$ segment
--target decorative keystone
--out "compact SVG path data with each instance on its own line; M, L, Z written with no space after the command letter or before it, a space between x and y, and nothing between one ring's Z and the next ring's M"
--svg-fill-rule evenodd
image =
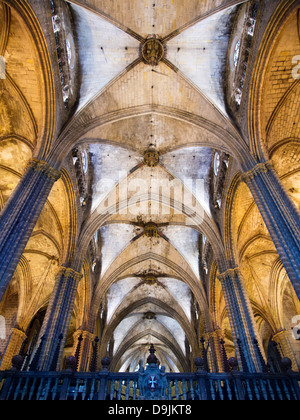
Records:
M144 60L145 63L152 66L157 66L163 58L165 53L165 50L163 45L161 41L158 39L154 37L149 37L145 42L142 47L142 56Z
M159 154L155 149L154 147L151 147L145 152L144 157L144 162L147 166L151 168L155 167L159 164L160 160L160 158Z

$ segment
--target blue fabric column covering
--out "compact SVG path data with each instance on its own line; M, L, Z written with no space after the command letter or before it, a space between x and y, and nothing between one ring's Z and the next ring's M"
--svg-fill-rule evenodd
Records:
M298 211L282 185L270 162L265 162L257 165L251 170L242 176L242 180L246 182L252 194L256 204L261 214L283 264L298 297L300 300L300 216Z
M225 301L234 341L240 367L241 371L253 373L258 372L263 372L263 366L254 346L254 338L259 342L259 337L256 326L254 317L249 298L246 291L243 278L239 269L235 268L236 269L229 269L224 273L219 276Z
M30 163L23 177L17 186L13 194L4 208L0 216L0 301L4 294L15 271L28 241L35 226L46 201L54 184L60 177L60 173L49 166L46 162L40 161L34 159Z
M71 318L79 282L82 277L82 275L70 268L62 267L57 275L54 289L52 293L47 311L40 334L40 337L45 337L45 344L39 358L38 365L38 370L44 371L48 371L52 365L53 357L57 356L57 368L59 370L65 342ZM60 349L57 355L55 354L59 341L60 343ZM62 340L60 337L62 334Z

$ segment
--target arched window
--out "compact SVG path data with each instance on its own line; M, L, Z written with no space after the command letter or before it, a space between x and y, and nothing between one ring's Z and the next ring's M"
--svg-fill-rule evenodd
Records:
M55 15L53 16L52 17L53 30L54 32L55 33L59 32L61 28L60 27L60 20L59 16Z
M75 47L74 40L71 34L68 34L66 38L66 49L67 53L68 63L71 69L73 69L75 65Z
M67 37L66 42L66 46L68 61L69 65L70 65L72 57L72 52L70 42L70 41Z
M85 174L87 173L88 169L88 156L86 151L85 149L82 153L82 160L83 170Z
M240 53L240 41L239 39L236 43L234 51L234 54L233 59L235 67L237 67L239 57Z
M214 172L216 176L218 175L220 166L220 157L219 153L216 153L214 159Z

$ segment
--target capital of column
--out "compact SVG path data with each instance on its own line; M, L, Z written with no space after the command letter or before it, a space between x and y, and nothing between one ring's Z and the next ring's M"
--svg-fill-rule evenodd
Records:
M83 339L83 340L87 340L91 342L95 340L96 336L96 335L88 331L84 330L76 330L73 335L74 340L75 344L76 342L81 335Z
M237 268L231 268L227 270L223 273L218 275L218 278L221 282L227 280L225 279L229 277L234 279L235 275L240 274L240 270L239 267L235 267Z
M58 171L50 166L47 162L38 160L34 158L28 163L28 168L31 168L36 171L44 174L49 178L55 182L59 179L60 179L61 175L60 171Z
M289 335L288 334L287 330L283 329L282 330L275 332L272 336L272 338L276 343L279 339L279 341L283 338L285 338Z
M17 337L18 337L23 340L27 337L24 331L17 328L12 328L12 335L16 336Z
M205 338L208 339L212 339L210 338L217 339L221 339L223 337L223 333L221 329L219 328L216 329L212 331L207 331L204 335Z
M83 276L82 274L77 272L71 268L61 266L56 276L57 278L61 278L59 277L63 276L66 278L72 278L77 281L79 282L82 278Z
M272 167L272 162L270 161L265 161L267 162L259 163L250 170L241 175L241 180L247 183L247 181L253 180L258 174L263 173L268 173Z

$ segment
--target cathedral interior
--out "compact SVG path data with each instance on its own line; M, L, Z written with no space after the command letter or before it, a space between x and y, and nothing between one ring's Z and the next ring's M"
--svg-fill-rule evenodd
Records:
M109 358L112 372L134 372L147 361L149 347L154 344L157 357L167 372L191 372L195 369L194 360L205 355L211 372L224 372L224 350L228 359L236 358L241 371L260 372L263 365L276 372L281 370L280 359L290 358L295 373L300 366L300 0L0 0L0 371L11 369L13 356L23 355L22 369L63 370L68 356L76 357L78 371L89 371L93 357L97 353L96 369L100 369L100 359Z

